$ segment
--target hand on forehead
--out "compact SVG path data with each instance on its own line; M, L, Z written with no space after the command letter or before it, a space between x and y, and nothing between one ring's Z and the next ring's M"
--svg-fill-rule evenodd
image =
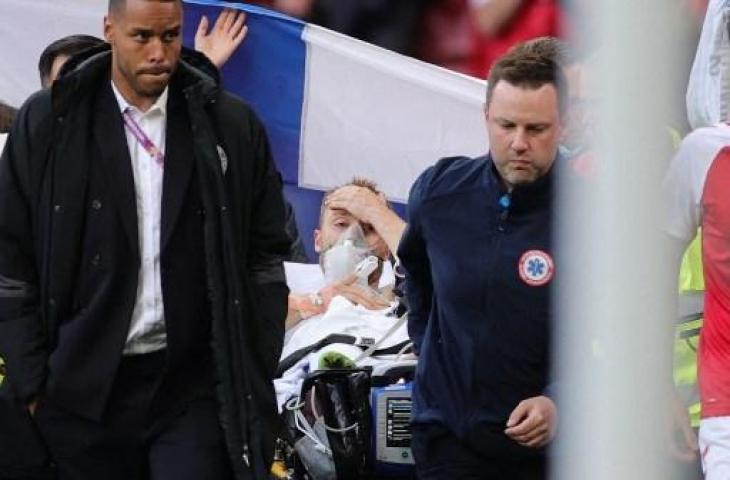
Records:
M319 243L322 249L326 249L338 241L343 233L355 223L360 225L362 232L363 238L367 245L375 250L377 255L381 257L387 256L387 249L381 237L371 224L359 219L347 210L340 208L334 208L328 205L324 211L324 215L319 229L319 233L315 236L315 243Z
M335 199L344 199L358 197L363 198L378 199L383 203L387 202L384 193L377 193L366 187L355 185L345 185L335 190L328 195L326 202Z
M362 221L345 208L337 208L330 206L326 206L325 211L325 215L323 223L323 229L327 226L335 227L338 232L343 231L348 227L354 223L359 223L364 234L370 225Z
M324 203L326 208L338 210L345 210L361 221L367 223L374 223L374 217L382 213L382 209L387 206L387 201L384 195L376 192L366 187L350 185L339 188L327 196Z

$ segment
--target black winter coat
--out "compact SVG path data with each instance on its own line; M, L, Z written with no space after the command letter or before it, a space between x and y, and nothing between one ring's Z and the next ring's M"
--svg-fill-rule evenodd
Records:
M272 458L276 409L272 380L282 348L288 294L281 262L291 245L284 228L285 217L280 175L273 164L265 132L256 116L242 101L219 88L216 70L200 55L186 50L171 83L183 92L193 137L195 170L205 215L203 231L206 278L212 320L211 333L217 374L221 424L237 479L266 478ZM59 325L72 313L72 296L79 265L84 214L84 194L90 161L88 127L93 114L88 94L109 78L111 54L105 49L73 60L72 69L53 86L32 96L21 109L0 160L0 355L5 359L8 375L2 389L23 405L42 393L48 378L48 359L56 344ZM9 433L0 428L0 438Z

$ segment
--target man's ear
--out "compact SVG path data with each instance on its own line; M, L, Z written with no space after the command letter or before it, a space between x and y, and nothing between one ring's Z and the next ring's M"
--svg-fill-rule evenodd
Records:
M113 37L113 26L112 21L108 15L104 17L103 24L103 31L105 40L109 43L112 43Z
M316 253L320 253L322 249L321 241L322 242L321 236L321 232L319 229L315 229L314 232L314 249Z

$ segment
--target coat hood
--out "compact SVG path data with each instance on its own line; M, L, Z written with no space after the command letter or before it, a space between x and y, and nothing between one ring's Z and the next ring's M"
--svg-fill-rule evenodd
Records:
M53 108L56 113L61 114L72 104L77 95L95 87L101 76L106 76L110 74L112 55L111 46L106 42L97 47L93 47L77 54L68 59L59 72L59 77L51 88ZM177 68L169 83L180 82L183 89L195 85L202 85L204 90L215 90L220 84L220 72L204 54L183 46Z

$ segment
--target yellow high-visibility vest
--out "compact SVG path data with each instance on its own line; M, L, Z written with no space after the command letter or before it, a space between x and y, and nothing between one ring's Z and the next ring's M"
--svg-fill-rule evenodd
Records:
M691 422L693 427L699 427L700 409L699 394L697 382L697 355L696 350L700 336L697 334L688 337L682 332L698 331L702 324L702 318L690 322L681 324L676 329L674 352L674 363L673 374L676 387L688 405ZM682 260L679 277L679 292L698 291L704 291L704 281L702 264L701 231L688 247Z

